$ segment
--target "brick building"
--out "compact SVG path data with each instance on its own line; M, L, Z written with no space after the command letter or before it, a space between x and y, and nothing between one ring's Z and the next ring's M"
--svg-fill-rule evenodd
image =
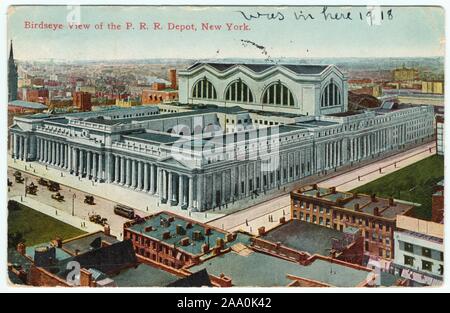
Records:
M432 196L432 221L436 223L443 223L444 221L444 182L442 179L442 181L438 183L435 187L435 191L433 195Z
M168 74L170 82L170 85L163 82L155 82L152 84L150 89L144 89L142 92L142 104L156 104L161 103L165 101L174 101L178 100L178 89L176 73L176 69L170 69Z
M157 263L174 268L179 269L185 266L200 263L200 257L209 254L216 255L226 250L231 243L235 242L237 235L225 232L221 230L176 215L168 212L161 212L157 214L147 217L142 222L127 222L124 226L124 240L131 240L133 244L135 251L142 261L152 263Z
M311 186L306 186L291 192L291 218L303 221L342 231L347 227L355 227L360 229L365 239L364 246L365 253L368 255L388 260L392 260L394 256L394 240L393 236L396 224L396 217L399 215L407 215L413 207L413 205L395 202L392 198L388 199L379 198L374 195L370 196L362 194L357 194L346 192L340 192L333 188L321 188L316 185Z
M19 89L19 98L24 101L31 102L36 102L44 104L48 102L49 96L49 90L45 88L21 88L23 89Z
M75 92L73 96L73 105L82 111L91 111L92 107L91 98L91 94L87 92Z

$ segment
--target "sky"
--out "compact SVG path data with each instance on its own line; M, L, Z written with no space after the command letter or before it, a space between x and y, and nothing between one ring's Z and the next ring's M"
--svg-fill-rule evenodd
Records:
M211 7L93 6L72 7L64 6L10 6L8 12L7 32L9 41L13 39L15 58L23 61L44 59L67 60L104 60L170 58L264 58L268 56L274 58L292 57L305 58L356 57L422 57L443 56L445 52L444 10L439 7L380 7L376 16L385 16L382 21L376 18L370 24L365 16L368 7L328 7L326 17L322 14L323 6L311 7ZM63 23L63 30L25 29L26 22L39 23ZM169 23L180 25L195 25L197 31L168 30ZM89 30L69 30L67 24L72 21L90 25ZM201 30L202 23L221 26L222 30L208 31ZM246 25L244 30L228 31L225 23L236 25ZM111 22L122 25L122 30L109 30L105 27ZM296 19L294 13L309 14L313 17ZM138 30L141 21L149 26L148 30ZM156 31L150 27L156 22L164 29ZM331 19L329 14L348 17L344 19ZM127 22L132 22L134 29L124 29ZM103 23L103 29L95 29L95 25ZM274 15L271 20L266 17L267 12ZM257 17L257 13L263 14L258 18L250 18L250 14Z

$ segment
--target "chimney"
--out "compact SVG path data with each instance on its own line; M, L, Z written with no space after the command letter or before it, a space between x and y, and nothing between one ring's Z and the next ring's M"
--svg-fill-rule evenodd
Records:
M373 202L377 202L376 195L374 192L372 195L371 193L371 201Z
M329 191L331 192L329 193L335 194L336 192L336 187L330 187Z
M178 235L182 235L186 234L186 232L184 228L183 229L182 225L177 225L176 228L176 234Z
M232 233L227 233L226 237L226 241L229 242L231 242L235 240L235 235Z
M189 238L187 237L186 237L182 239L180 243L181 243L182 246L188 246L190 242Z
M62 239L60 237L56 237L52 242L53 246L58 247L56 248L61 248L62 246Z
M153 227L152 226L148 226L144 228L144 232L149 232L153 231Z
M359 212L360 211L360 207L359 203L355 203L354 206L354 211Z
M283 216L282 218L281 216L279 220L280 224L285 224L286 222L286 218Z
M173 89L177 89L177 80L176 69L172 69L174 68L170 69L169 70L169 80L171 84L170 88L171 87Z
M210 235L211 233L211 229L209 228L205 228L205 235Z
M320 197L320 191L317 191L315 195L316 197Z
M167 231L163 233L163 239L167 240L168 239L170 238L170 233L171 232Z
M174 217L172 216L171 215L168 219L169 223L173 222L174 221Z
M318 185L317 184L313 184L312 187L312 189L317 189L318 187Z
M104 233L106 236L110 236L111 232L110 230L110 226L106 224L104 227Z
M220 248L221 250L224 246L224 242L222 238L217 238L216 241L216 247Z
M202 252L206 254L207 253L209 252L209 245L207 244L203 244L202 247Z
M389 200L389 206L395 206L394 200L393 197L390 197Z
M24 243L20 243L18 244L16 249L19 254L24 255L26 254L26 245Z
M191 225L193 224L189 222L187 223L186 224L186 229L190 229L194 226Z
M380 216L379 208L377 207L375 207L374 210L374 215L376 216Z
M80 286L83 287L91 287L92 285L92 273L87 270L83 268L80 271Z
M265 228L266 227L262 226L258 228L258 232L259 236L264 236L265 234Z

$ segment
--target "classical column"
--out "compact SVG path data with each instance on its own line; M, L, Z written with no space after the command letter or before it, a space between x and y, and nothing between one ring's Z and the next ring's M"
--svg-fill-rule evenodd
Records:
M156 193L159 194L160 200L163 200L163 191L162 193L163 185L163 174L162 169L158 167L157 170L158 175L157 176L157 188Z
M79 164L80 165L79 168L79 176L81 176L81 178L84 174L84 166L85 156L84 158L85 151L80 149L79 156L80 161Z
M67 171L69 169L70 159L69 148L67 144L65 144L64 147L65 158L64 162L64 166Z
M29 141L28 137L25 137L24 140L24 160L26 163L28 159L29 147Z
M197 207L198 211L202 211L203 205L203 176L204 175L201 174L197 175Z
M149 165L150 164L146 163L144 165L144 180L143 189L146 193L148 191L149 187Z
M124 157L122 155L120 158L121 165L120 163L120 184L123 185L125 184L126 178L126 161Z
M192 209L193 207L193 177L191 176L189 176L189 208Z
M128 188L131 184L131 159L127 159L126 162L126 182L125 184Z
M92 166L91 175L93 180L95 180L97 179L98 169L98 157L97 153L93 152L92 155Z
M232 200L235 196L236 178L236 170L234 167L230 169L230 188L231 198ZM203 175L200 175L200 177L203 177Z
M78 171L78 150L77 148L73 148L73 165L74 175L77 175Z
M56 164L56 142L52 142L51 148L52 150L52 155L51 153L52 157L51 164L54 165Z
M212 184L211 188L212 194L212 206L213 208L216 207L216 187L217 189L216 180L216 176L214 171L212 174ZM190 194L190 189L189 192ZM190 202L190 199L189 200Z
M104 178L103 174L104 162L103 154L101 153L99 153L98 158L99 156L98 165L98 178L99 180L103 180Z
M179 177L179 198L178 205L181 206L184 204L184 178L182 174L180 174Z
M18 136L17 134L13 134L13 157L14 159L18 159Z
M137 183L136 179L137 169L137 162L136 160L132 160L132 166L131 170L132 174L131 181L131 186L132 188L136 188L136 181Z
M169 205L171 200L172 202L173 198L173 185L172 187L173 180L172 173L170 170L168 173L168 194L167 198Z
M226 188L225 172L222 172L221 175L221 204L224 205L225 205L226 201Z
M142 190L143 188L143 163L142 161L138 161L137 166L138 164L138 177L137 188L138 190Z
M115 183L119 183L120 181L120 157L117 155L115 155L115 168L114 181Z
M150 166L150 193L153 194L157 192L157 187L155 185L155 176L156 166L152 164Z
M21 160L22 159L23 151L23 141L22 136L19 136L19 141L18 139L19 145L19 151L18 155L20 156L17 158Z
M86 174L89 179L92 177L92 153L91 151L87 151L86 164Z

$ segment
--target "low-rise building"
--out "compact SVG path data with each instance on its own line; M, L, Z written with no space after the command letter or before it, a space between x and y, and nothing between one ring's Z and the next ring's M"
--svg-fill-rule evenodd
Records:
M210 226L167 212L162 212L157 214L149 216L139 221L128 222L124 224L124 240L129 240L133 243L134 249L141 261L145 262L162 264L169 267L179 269L185 266L201 263L200 258L209 255L216 255L225 251L236 242L237 234L232 234Z
M305 186L291 192L291 218L342 231L347 227L355 227L360 229L365 239L364 248L367 255L388 260L394 259L394 242L393 237L396 224L396 219L398 215L404 215L411 211L413 205L396 201L392 198L387 199L376 197L376 195L368 195L337 191L336 188L321 188L316 185Z
M443 224L426 221L406 216L397 216L397 226L398 230L395 231L395 257L393 266L395 273L411 281L413 286L436 286L442 284L444 272L444 247L443 238L444 228Z

